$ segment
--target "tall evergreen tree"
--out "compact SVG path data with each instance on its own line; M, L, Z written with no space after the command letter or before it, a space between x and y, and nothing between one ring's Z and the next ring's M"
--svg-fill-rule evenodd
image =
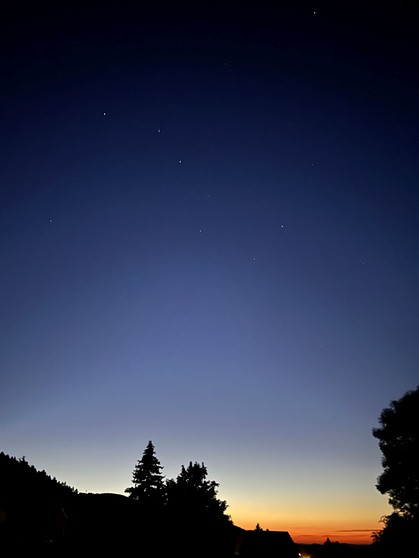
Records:
M163 468L160 463L155 454L155 449L152 441L149 441L141 459L137 463L134 469L132 479L133 486L127 488L125 492L129 494L129 497L137 501L145 507L151 510L157 510L163 507L165 501L166 489L164 480L164 476L161 472Z

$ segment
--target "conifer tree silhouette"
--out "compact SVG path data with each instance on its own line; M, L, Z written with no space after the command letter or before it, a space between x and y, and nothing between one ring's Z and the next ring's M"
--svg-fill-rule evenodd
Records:
M132 480L133 486L127 488L125 492L129 494L129 497L137 501L151 511L160 509L164 506L166 491L164 477L161 472L163 468L160 463L155 454L155 449L152 441L149 441L141 459L137 463L133 471Z

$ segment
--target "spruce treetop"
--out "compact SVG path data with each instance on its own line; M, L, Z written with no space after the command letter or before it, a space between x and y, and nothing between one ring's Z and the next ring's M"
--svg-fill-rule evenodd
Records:
M127 488L125 492L129 494L130 498L134 499L142 503L150 505L162 503L165 496L165 489L164 476L161 472L163 468L160 463L155 454L155 449L151 439L144 450L142 458L137 463L133 471L132 480L133 486Z

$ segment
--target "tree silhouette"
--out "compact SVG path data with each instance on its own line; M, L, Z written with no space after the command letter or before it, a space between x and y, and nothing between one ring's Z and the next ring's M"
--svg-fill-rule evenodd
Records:
M374 535L375 541L399 546L408 544L409 533L413 534L418 532L419 526L419 385L416 390L408 391L398 400L392 401L389 407L382 411L379 418L380 428L373 428L373 436L378 439L380 449L383 455L382 461L383 473L378 477L376 487L381 493L388 495L390 504L394 509L394 513L383 518L384 529Z
M227 506L226 502L221 500L217 496L217 489L219 484L214 481L207 480L207 469L204 464L189 462L188 467L181 466L181 471L176 480L172 479L167 481L167 499L168 521L172 530L171 540L174 548L178 548L182 555L187 558L194 556L198 553L202 556L223 556L229 549L232 539L232 523L229 516L225 514Z
M165 500L166 491L164 477L161 472L163 468L160 463L155 454L155 449L152 441L149 441L141 459L137 463L134 469L132 479L133 486L126 489L125 492L129 494L129 497L135 500L150 511L157 511L163 507Z
M207 469L204 464L194 463L190 462L186 469L182 464L181 471L176 480L168 480L167 485L168 497L169 505L178 509L188 510L193 513L196 517L206 518L212 521L225 520L228 516L224 515L227 508L227 503L217 498L217 489L219 484L214 481L206 480L207 474Z

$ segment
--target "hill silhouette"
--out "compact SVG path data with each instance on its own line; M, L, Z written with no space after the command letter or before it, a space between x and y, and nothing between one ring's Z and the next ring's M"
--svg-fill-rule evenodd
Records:
M227 517L228 521L207 521L204 516L195 510L193 504L186 506L184 501L180 507L172 505L158 511L139 505L135 498L113 493L82 493L29 464L24 457L18 459L0 452L0 555L22 556L39 552L45 556L87 556L112 553L118 555L131 554L134 548L150 557L163 558L180 555L184 558L200 557L209 558L265 558L273 556L280 558L298 558L300 549L303 556L308 552L312 557L325 558L376 556L374 549L336 543L321 545L295 545L287 531L264 531L257 525L255 531L247 531L237 526ZM196 472L196 465L190 465L188 469ZM180 477L187 471L183 467Z
M80 493L75 489L51 477L44 471L38 471L23 458L18 459L0 452L0 554L6 555L10 553L20 555L39 551L49 556L82 555L116 552L120 554L135 547L147 550L147 556L168 556L182 549L182 556L195 555L198 547L201 555L233 556L235 535L239 528L228 522L219 528L211 524L211 534L205 524L197 525L193 510L183 510L183 515L173 522L174 510L168 515L165 511L150 513L133 499L123 495L108 493Z

